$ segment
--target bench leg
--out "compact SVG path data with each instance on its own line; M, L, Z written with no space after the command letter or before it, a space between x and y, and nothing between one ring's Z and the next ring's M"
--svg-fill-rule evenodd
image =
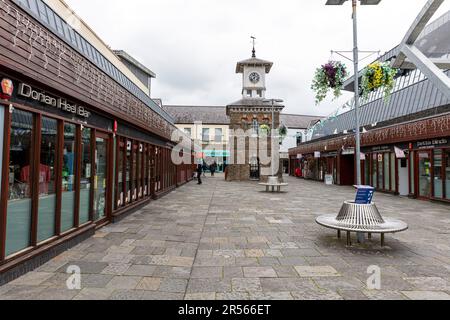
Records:
M339 230L338 229L337 234L338 239L341 239L341 230Z
M381 247L384 247L385 245L385 235L383 232L381 235Z
M281 191L281 187L278 187L277 192L280 193Z
M269 186L266 186L266 192L269 192Z
M351 246L352 245L351 240L351 233L349 232L347 232L347 246Z
M272 186L272 192L275 192L275 188L276 187Z

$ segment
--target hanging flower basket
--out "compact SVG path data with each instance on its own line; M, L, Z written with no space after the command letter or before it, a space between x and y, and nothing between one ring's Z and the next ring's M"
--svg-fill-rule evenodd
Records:
M287 128L283 123L279 129L279 135L282 141L283 140L284 140L288 133L288 129Z
M393 90L395 85L395 81L394 77L398 74L398 69L391 67L389 62L382 63L380 62L374 62L365 68L363 72L362 83L361 85L363 98L367 99L370 93L378 89L382 89L384 94L385 102L388 103Z
M271 130L269 126L265 124L264 124L260 126L260 133L264 135L269 135L270 131Z
M342 95L341 94L344 81L348 74L347 70L345 65L340 62L336 61L331 61L317 69L314 77L311 89L316 93L316 105L320 104L326 97L330 89L333 93L335 99Z

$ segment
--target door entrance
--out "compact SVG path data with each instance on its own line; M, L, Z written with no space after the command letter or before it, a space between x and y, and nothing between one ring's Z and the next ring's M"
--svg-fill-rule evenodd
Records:
M93 210L93 216L95 222L101 222L107 219L108 215L108 178L108 165L109 145L110 141L108 136L103 134L97 133L95 141L95 150L94 187Z
M250 179L253 180L260 180L260 163L259 158L252 158L252 159L250 162Z

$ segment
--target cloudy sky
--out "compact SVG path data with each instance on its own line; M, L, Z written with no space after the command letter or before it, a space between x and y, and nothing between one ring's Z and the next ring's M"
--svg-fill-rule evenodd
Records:
M324 0L128 0L65 0L79 15L113 49L124 49L158 74L153 86L153 98L162 98L165 104L224 105L240 99L242 77L234 73L236 62L251 57L251 35L257 36L257 57L275 62L268 79L266 96L285 99L286 112L298 114L328 115L351 96L347 93L337 101L328 100L319 106L315 106L313 93L310 88L314 70L329 59L331 50L352 50L352 26L350 1L343 6L324 6ZM359 24L360 50L387 51L399 43L426 0L383 0L379 6L364 6L359 9ZM442 7L436 17L450 9L448 0ZM346 61L347 66L352 69L352 62Z

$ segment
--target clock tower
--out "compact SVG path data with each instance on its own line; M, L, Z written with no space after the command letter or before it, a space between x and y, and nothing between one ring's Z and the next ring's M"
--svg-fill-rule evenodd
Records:
M273 63L271 62L256 58L256 52L254 47L251 55L253 56L249 59L245 60L238 63L236 69L236 73L243 75L242 92L243 99L251 98L260 99L265 99L266 89L266 76L271 70Z
M273 63L256 57L256 52L254 44L251 59L244 60L237 63L236 74L242 74L242 99L227 106L227 114L230 118L230 163L227 169L227 181L239 181L254 180L267 181L268 177L274 174L280 174L279 167L279 141L277 137L271 137L271 131L276 132L280 125L280 115L284 107L283 105L266 99L266 77L271 71Z

